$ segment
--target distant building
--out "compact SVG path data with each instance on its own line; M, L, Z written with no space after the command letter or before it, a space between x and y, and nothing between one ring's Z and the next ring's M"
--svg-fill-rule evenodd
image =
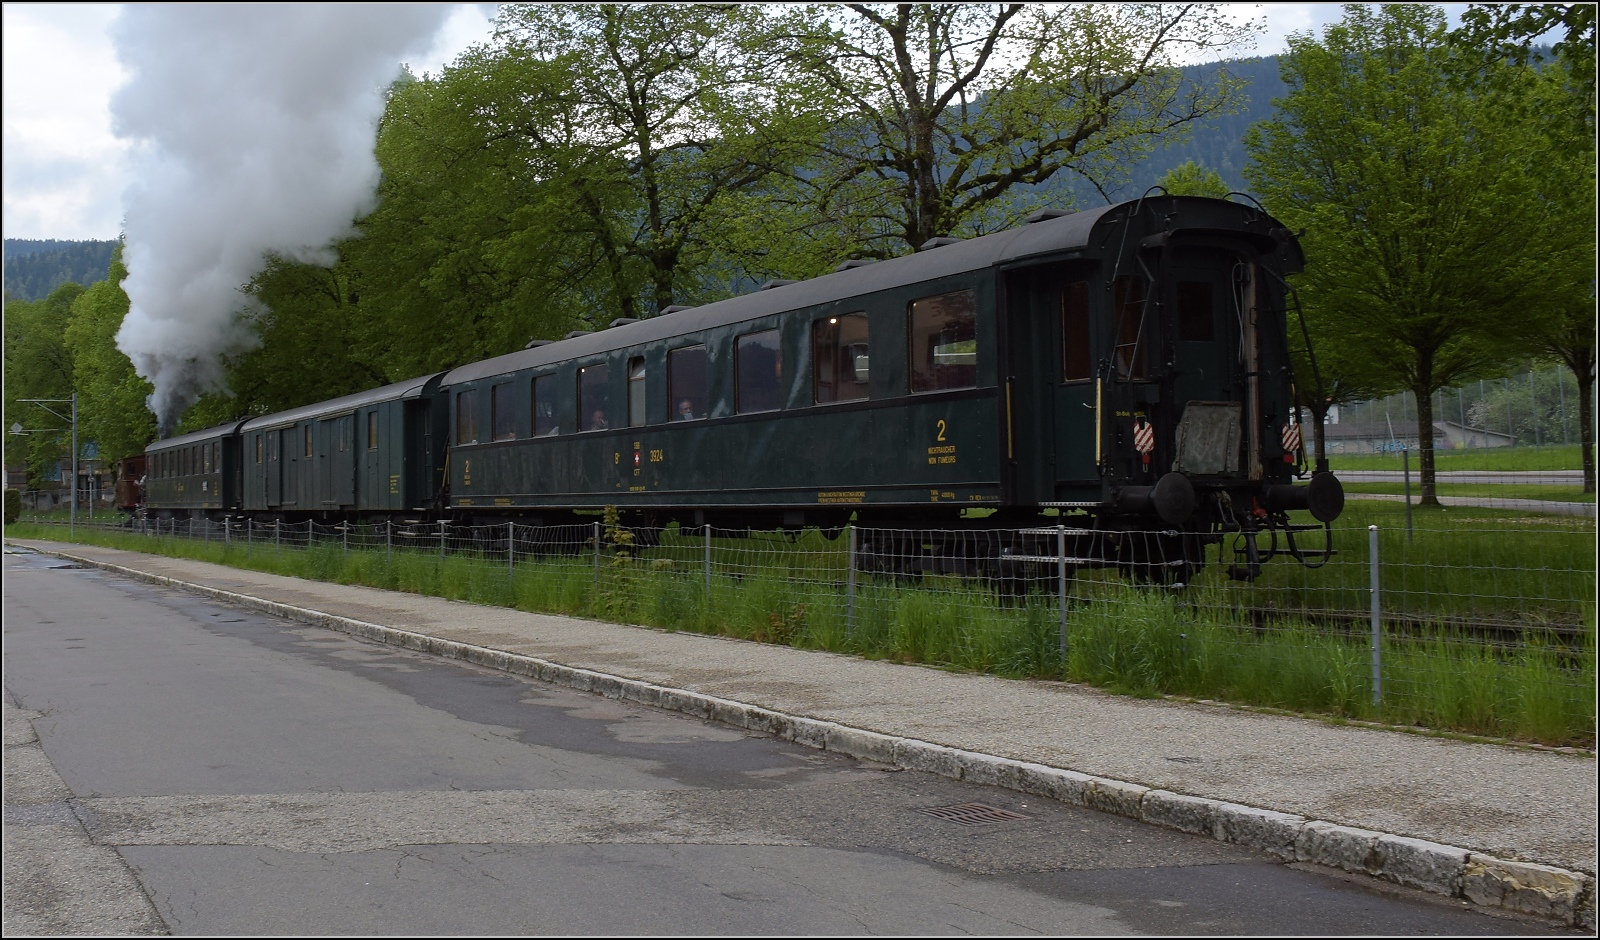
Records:
M1512 446L1515 442L1514 436L1508 433L1472 427L1455 422L1443 421L1435 424L1436 429L1441 429L1454 448L1475 448Z
M1403 427L1397 423L1392 427L1387 423L1354 423L1328 424L1323 429L1326 451L1331 454L1386 453L1404 450L1416 451L1420 449L1415 423L1407 422ZM1509 446L1515 441L1510 434L1466 426L1455 422L1434 422L1434 450Z

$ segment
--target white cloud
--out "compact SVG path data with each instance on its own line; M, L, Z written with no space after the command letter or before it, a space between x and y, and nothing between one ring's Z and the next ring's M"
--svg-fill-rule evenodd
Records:
M6 4L3 8L3 135L3 224L5 237L29 238L104 239L117 237L121 222L120 195L127 182L127 147L111 133L109 95L126 80L106 31L119 9L108 5L52 5Z
M128 78L117 59L108 31L122 9L118 4L4 4L3 9L3 226L5 238L109 239L119 235L123 219L121 197L130 182L130 146L113 134L109 105L112 95ZM453 11L426 53L408 58L413 71L437 73L471 44L489 39L494 4L461 4Z

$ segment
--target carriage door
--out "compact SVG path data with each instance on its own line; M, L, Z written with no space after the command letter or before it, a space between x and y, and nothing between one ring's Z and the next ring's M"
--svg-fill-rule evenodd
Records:
M336 440L332 442L330 461L332 468L332 480L331 497L339 506L350 506L354 504L355 478L355 445L354 430L355 416L351 414L334 419L331 426Z
M264 476L266 507L275 508L281 504L282 494L281 431L272 430L265 432L266 464Z
M1006 282L1007 310L1002 379L1001 421L1012 433L1001 443L1010 453L1002 454L1004 501L1028 506L1055 500L1098 499L1100 480L1094 452L1095 387L1093 376L1097 335L1090 334L1096 319L1090 315L1095 302L1090 288L1093 270L1087 265L1067 264L1041 266L1012 273Z
M1243 370L1244 342L1249 338L1241 318L1250 315L1248 310L1241 311L1234 290L1235 272L1242 274L1241 258L1234 252L1218 248L1174 247L1170 267L1168 308L1175 313L1171 335L1176 345L1177 373L1174 378L1171 421L1181 421L1189 402L1242 402L1245 390L1236 386L1235 379ZM1241 439L1248 429L1241 427Z

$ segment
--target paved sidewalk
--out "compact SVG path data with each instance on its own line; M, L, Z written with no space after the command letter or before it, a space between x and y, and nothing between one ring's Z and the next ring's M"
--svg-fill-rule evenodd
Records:
M12 539L18 545L73 554L149 573L386 626L732 700L803 717L1210 798L1586 872L1596 872L1597 805L1596 760L1588 755L1456 741L1251 712L1220 706L1131 699L1063 683L999 679L729 639L508 610L376 589L329 584L104 548Z

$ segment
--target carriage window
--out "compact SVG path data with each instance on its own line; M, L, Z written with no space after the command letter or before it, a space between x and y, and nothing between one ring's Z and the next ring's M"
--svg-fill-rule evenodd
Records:
M378 416L376 410L367 412L367 448L370 450L376 450L378 445Z
M597 364L578 369L578 410L581 431L603 430L609 428L609 403L607 391L608 364Z
M867 337L868 333L867 317L862 312L813 321L814 400L819 403L859 400L869 398L868 382L869 366Z
M672 402L672 420L679 421L706 418L708 411L708 357L705 345L697 345L672 350L669 354L669 397Z
M557 375L552 374L536 377L532 384L532 409L534 417L534 436L546 436L558 433L559 427L556 408Z
M1116 333L1115 366L1118 374L1125 378L1141 379L1147 376L1148 351L1152 338L1148 332L1140 333L1145 303L1145 281L1137 277L1118 277L1114 286L1114 308L1116 312Z
M735 353L736 389L736 412L747 413L777 410L781 405L782 376L779 333L776 329L743 335L737 339Z
M515 438L515 411L512 401L513 383L505 382L491 387L491 421L494 441L511 440Z
M457 444L467 444L476 443L478 439L476 423L476 390L458 392L456 402L456 414Z
M977 375L976 312L975 294L971 291L959 291L913 301L909 310L910 384L912 393L975 387Z
M313 442L313 433L311 424L309 423L303 427L304 439L304 455L311 458L314 455Z
M1186 281L1178 283L1177 296L1179 339L1185 341L1213 341L1215 337L1215 321L1211 283Z
M640 427L646 425L646 415L645 362L641 356L629 360L628 373L628 415L630 427Z
M212 444L205 444L201 446L202 468L202 472L209 474L212 470Z
M263 439L260 433L255 435L255 464L261 464L263 459Z
M1078 281L1067 285L1063 293L1062 324L1063 358L1063 381L1070 381L1088 379L1091 375L1091 352L1089 330L1089 305L1088 282Z

